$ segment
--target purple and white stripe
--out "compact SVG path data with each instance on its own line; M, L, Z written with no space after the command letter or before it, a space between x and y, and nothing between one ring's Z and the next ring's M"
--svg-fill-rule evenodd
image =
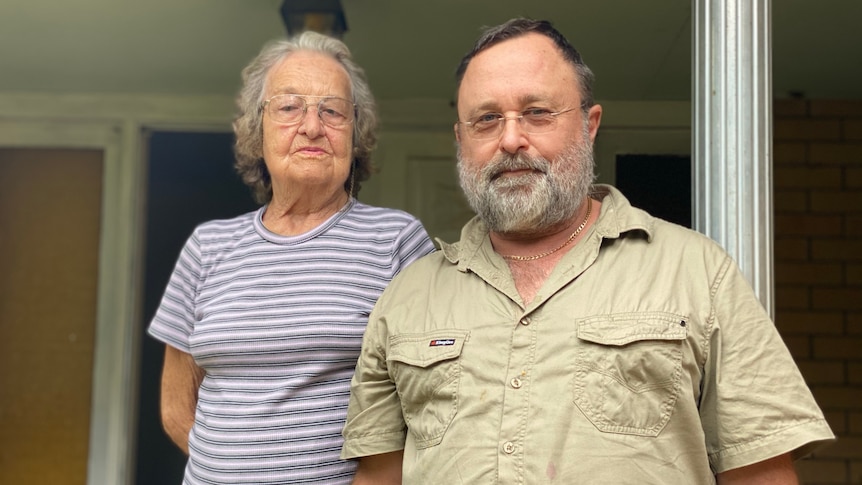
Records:
M246 484L305 483L349 484L356 464L339 458L350 383L368 316L384 287L403 267L434 249L421 223L407 213L355 203L306 235L286 237L268 232L260 221L264 209L232 219L208 222L198 226L185 245L148 333L159 340L191 354L207 374L200 389L195 424L189 439L190 456L183 484L241 483Z

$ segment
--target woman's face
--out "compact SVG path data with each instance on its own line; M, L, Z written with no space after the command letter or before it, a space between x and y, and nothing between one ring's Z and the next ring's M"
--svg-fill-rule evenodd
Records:
M294 196L303 193L332 196L342 191L351 169L353 122L335 128L324 124L318 114L318 104L325 96L353 100L348 74L338 62L326 54L309 51L296 51L274 66L267 76L265 99L282 94L295 94L305 98L308 110L298 123L290 124L279 123L273 119L268 109L263 113L263 158L271 176L274 202L282 201L289 194Z

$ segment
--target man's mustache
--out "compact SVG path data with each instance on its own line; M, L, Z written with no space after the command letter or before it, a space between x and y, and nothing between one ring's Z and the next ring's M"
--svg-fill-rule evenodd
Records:
M486 180L491 181L495 179L504 172L519 170L531 170L543 173L547 173L549 166L548 162L541 158L535 158L527 156L523 154L504 154L497 157L483 169L483 174Z

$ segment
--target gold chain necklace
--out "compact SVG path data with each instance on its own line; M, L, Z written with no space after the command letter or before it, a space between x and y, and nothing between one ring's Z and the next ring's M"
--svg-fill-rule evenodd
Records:
M506 259L520 261L530 261L539 259L545 257L558 251L570 244L585 227L591 214L592 204L592 199L588 197L588 201L586 215L583 221L565 242L561 245L551 250L535 255L530 256L508 255L502 255L500 256Z

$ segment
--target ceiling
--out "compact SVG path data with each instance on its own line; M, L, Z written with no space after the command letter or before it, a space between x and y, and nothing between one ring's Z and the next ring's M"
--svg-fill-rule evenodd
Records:
M278 12L282 0L3 0L0 4L0 92L105 93L233 95L239 87L239 72L267 40L286 34ZM597 75L596 96L598 100L686 100L690 98L692 12L689 0L342 0L349 28L345 40L368 75L373 90L379 99L451 99L454 67L485 25L493 25L515 16L550 19L571 40ZM776 97L795 95L811 98L862 98L862 30L857 25L862 16L862 0L773 0L773 78Z

